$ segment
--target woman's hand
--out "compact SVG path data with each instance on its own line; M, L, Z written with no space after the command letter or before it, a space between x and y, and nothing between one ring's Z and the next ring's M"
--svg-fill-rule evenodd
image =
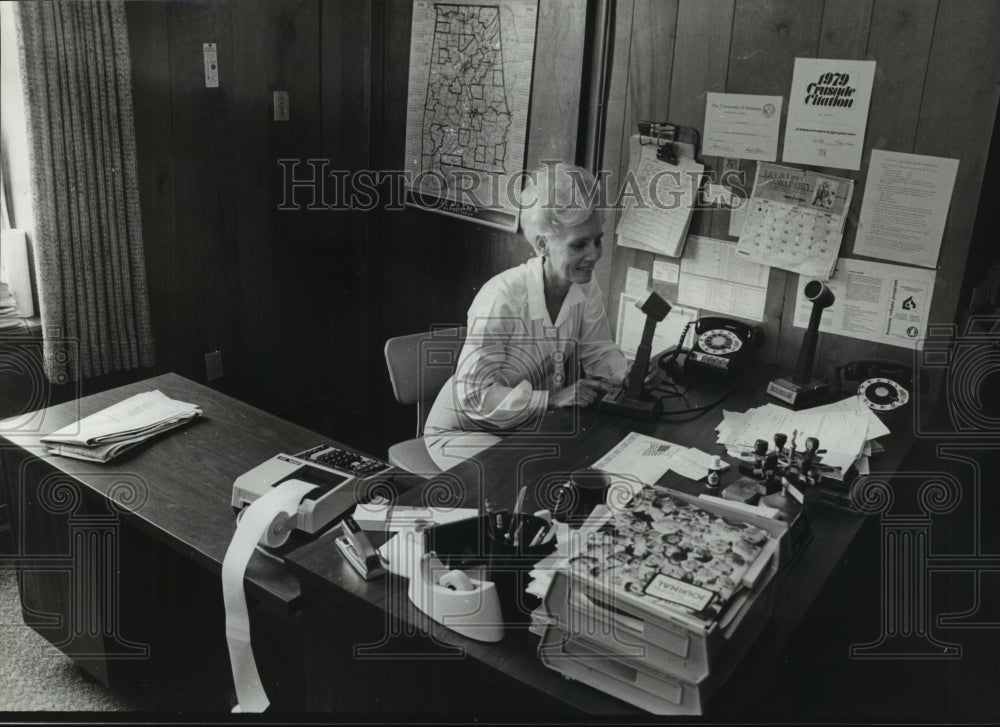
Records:
M571 385L558 390L550 394L548 402L549 407L554 409L574 406L587 407L608 391L608 385L597 379L581 378Z

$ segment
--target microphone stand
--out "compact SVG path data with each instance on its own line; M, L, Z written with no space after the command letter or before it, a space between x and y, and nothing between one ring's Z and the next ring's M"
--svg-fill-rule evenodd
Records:
M651 289L634 304L646 315L643 333L629 377L626 387L614 389L606 394L600 403L600 411L653 421L659 416L661 402L660 398L643 393L643 383L646 376L652 349L652 341L657 323L665 318L672 306Z
M830 388L827 381L811 377L819 334L818 330L823 310L833 304L836 296L823 281L813 280L806 285L804 291L805 298L813 303L808 326L803 338L796 365L791 377L785 376L771 381L767 388L767 394L789 405L796 410L818 404L829 396Z

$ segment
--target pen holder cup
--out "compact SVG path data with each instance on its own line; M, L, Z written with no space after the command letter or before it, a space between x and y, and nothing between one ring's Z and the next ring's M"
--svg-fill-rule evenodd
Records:
M554 519L576 525L582 524L597 505L604 503L611 480L608 474L597 470L586 468L574 472L566 479L554 485L552 492L555 503L552 512Z
M554 537L547 542L534 545L529 544L537 533L547 525L547 521L534 515L521 514L513 521L509 512L496 512L480 517L433 527L425 531L427 551L434 551L443 564L450 568L481 572L483 580L494 582L506 623L528 622L533 609L540 605L540 600L524 591L530 582L529 572L539 560L553 552L557 546Z

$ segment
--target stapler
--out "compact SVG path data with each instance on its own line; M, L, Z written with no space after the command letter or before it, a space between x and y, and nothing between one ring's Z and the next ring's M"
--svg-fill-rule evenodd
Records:
M351 516L346 516L334 529L336 545L359 574L367 580L374 578L385 573L385 569L376 550L358 525Z

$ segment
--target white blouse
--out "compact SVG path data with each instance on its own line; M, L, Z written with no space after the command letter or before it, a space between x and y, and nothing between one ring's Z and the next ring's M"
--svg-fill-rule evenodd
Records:
M584 285L572 283L554 324L545 305L542 258L538 256L521 265L505 271L490 279L477 294L468 312L468 333L454 375L448 380L437 397L425 425L425 435L460 430L501 430L521 428L534 423L547 410L549 393L573 383L578 377L578 364L588 376L620 384L626 374L627 361L611 336L601 292L595 279Z

